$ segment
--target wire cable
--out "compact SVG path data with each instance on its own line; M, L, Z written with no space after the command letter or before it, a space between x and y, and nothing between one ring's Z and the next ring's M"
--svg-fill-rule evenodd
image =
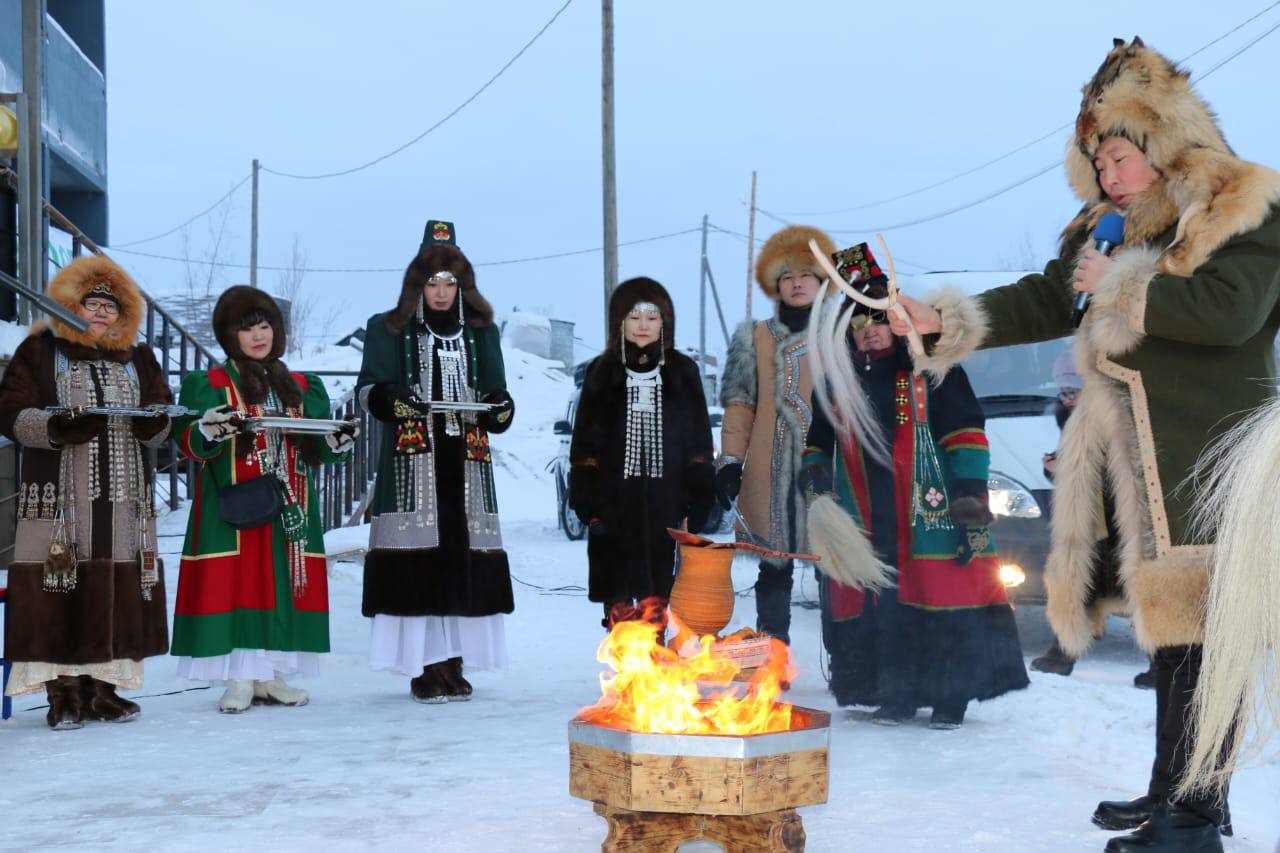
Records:
M130 246L138 245L156 240L174 233L184 228L215 209L252 178L251 173L232 186L230 190L205 209L186 220L182 223L164 232L142 239L116 244L113 248L120 249Z
M853 212L902 200L945 185L985 169L1046 140L1071 127L1075 121L1060 126L995 158L936 182L899 194L881 199L835 210L799 212L765 213L770 218L787 225L794 223L779 217L796 217L825 216ZM1179 60L1179 64L1183 63L1238 31L1280 5L1280 0L1277 0L1241 23ZM1264 33L1227 58L1199 76L1197 81L1206 77L1275 30L1279 25Z
M474 93L434 124L418 135L392 150L363 164L346 169L318 174L304 174L285 172L260 165L261 170L281 177L303 180L319 180L352 174L371 167L411 147L441 127L474 101L506 72L552 25L571 4L574 0L566 0L563 4L532 38Z
M261 271L292 272L326 274L403 273L403 267L361 268L306 267L301 268L259 264L257 268ZM109 250L108 254L115 251L131 255L166 261L236 269L249 269L250 265L244 263L179 257L122 248ZM519 264L603 252L602 246L551 254L495 261L473 263L472 267L484 267ZM701 231L700 226L673 232L617 243L620 248L664 240Z

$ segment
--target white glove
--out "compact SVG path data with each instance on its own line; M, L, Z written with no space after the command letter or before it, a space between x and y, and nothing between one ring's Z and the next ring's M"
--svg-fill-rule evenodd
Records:
M219 443L233 437L240 429L233 421L240 414L236 408L228 405L224 405L206 411L197 425L200 432L210 443Z
M353 422L348 426L325 435L325 439L331 451L336 455L340 455L354 448L355 439L359 434L359 424Z

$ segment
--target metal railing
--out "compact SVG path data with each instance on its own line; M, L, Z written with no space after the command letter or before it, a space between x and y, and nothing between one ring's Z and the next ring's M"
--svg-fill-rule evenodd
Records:
M364 512L376 468L378 423L359 410L351 393L332 405L333 417L358 418L362 427L352 458L347 463L318 465L315 472L325 531L344 524L356 508ZM222 360L190 332L150 294L140 290L147 307L140 334L154 352L163 374L178 387L188 372L217 366ZM175 511L184 497L192 498L199 474L197 464L183 456L177 446L174 435L163 447L148 450L153 472L153 500L158 507L161 501ZM7 563L7 553L13 549L16 493L20 447L0 438L0 528L0 564ZM42 203L50 225L71 236L73 258L87 251L96 255L108 254L47 200ZM17 176L9 167L0 166L0 179L15 185ZM321 371L318 375L355 376L355 371ZM12 477L6 481L4 472L12 470Z

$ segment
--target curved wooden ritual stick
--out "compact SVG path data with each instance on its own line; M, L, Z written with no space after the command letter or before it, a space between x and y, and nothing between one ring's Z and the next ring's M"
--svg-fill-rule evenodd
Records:
M913 358L919 358L925 355L923 343L906 310L897 301L896 277L892 260L882 236L877 234L879 246L888 271L888 296L884 298L872 298L853 288L843 277L813 239L809 241L810 250L828 277L832 281L851 299L875 310L892 311L908 324L908 341Z

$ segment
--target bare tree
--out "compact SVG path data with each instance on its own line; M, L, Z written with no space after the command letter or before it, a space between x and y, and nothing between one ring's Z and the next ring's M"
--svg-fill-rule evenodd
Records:
M229 222L234 209L232 199L228 198L221 203L206 221L207 233L206 249L199 251L193 250L190 228L182 228L183 290L181 295L170 300L178 304L172 306L174 315L187 330L207 345L216 343L211 326L212 307L215 296L223 287L225 266L224 255L229 237Z
M274 290L275 294L289 303L288 354L295 356L304 353L305 341L318 301L317 295L304 291L306 267L306 254L296 233L293 239L290 260L286 269L279 274Z

